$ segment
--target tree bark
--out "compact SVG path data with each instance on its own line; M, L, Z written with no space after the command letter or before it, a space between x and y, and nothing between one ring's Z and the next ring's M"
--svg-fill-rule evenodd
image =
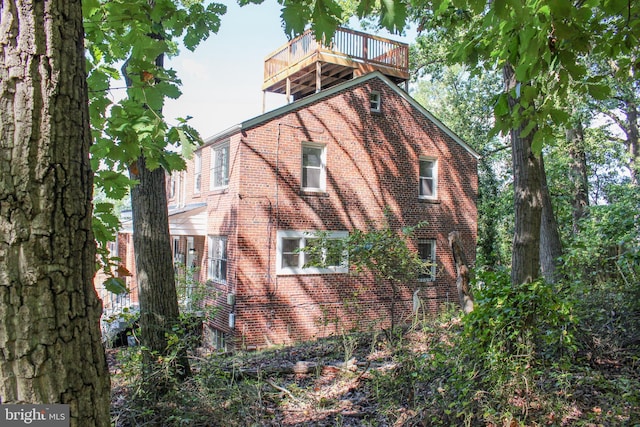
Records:
M93 286L95 267L95 243L92 231L92 173L89 161L90 136L84 50L81 1L74 0L24 1L0 1L0 179L0 395L3 403L47 403L70 404L70 426L109 426L110 384L99 324L102 308Z
M570 167L571 181L574 185L573 189L572 208L572 228L574 233L580 232L579 221L585 216L586 208L589 204L588 191L588 180L586 156L584 149L584 133L582 123L578 123L575 127L566 131L566 137L568 145L568 150L571 161Z
M148 349L159 354L166 355L168 351L166 333L172 331L172 327L179 322L179 314L168 219L165 172L160 166L152 171L147 168L145 159L142 155L130 169L131 178L139 182L131 190L133 231L133 239L140 308L140 321L142 345ZM191 374L186 356L176 359L175 373L182 378ZM145 369L147 374L155 369L156 364L154 356L145 351ZM163 387L158 383L150 387L157 387L157 391L162 392Z
M560 274L558 270L560 258L563 252L557 221L553 209L552 201L547 182L546 173L544 167L544 163L542 154L540 154L540 176L541 178L542 206L540 238L540 266L542 275L547 283L556 283Z
M629 167L632 185L640 186L640 151L639 144L640 132L638 126L638 107L635 102L629 101L625 103L626 110L627 124L628 127L625 131L627 138L627 148L629 156Z
M465 313L470 313L474 308L474 301L470 285L470 280L471 280L469 268L461 245L459 232L453 230L448 237L449 242L453 255L456 268L457 276L456 282L460 305Z
M522 123L518 128L512 128L510 133L512 148L512 162L514 182L514 230L511 281L515 284L530 282L539 277L540 269L540 233L542 210L541 172L540 159L532 150L532 141L536 131L535 129L525 137L521 135L526 123ZM519 83L516 79L512 65L508 64L503 67L503 76L505 84L505 89L509 95L509 105L512 110L516 107L516 98L514 98L514 91Z

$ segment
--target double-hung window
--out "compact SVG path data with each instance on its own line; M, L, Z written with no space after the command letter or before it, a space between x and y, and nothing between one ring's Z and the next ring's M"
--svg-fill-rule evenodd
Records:
M227 279L227 236L208 236L208 279L220 283L226 283Z
M438 188L437 179L438 173L437 162L435 159L421 158L419 162L419 198L424 199L437 199L437 186Z
M199 151L194 154L194 193L199 194L201 190L202 170L202 159L201 152Z
M326 173L326 146L322 144L306 143L302 143L302 190L307 191L316 191L320 192L325 191Z
M211 147L210 174L210 190L223 188L228 186L229 178L229 141Z
M307 231L282 230L277 232L277 251L276 255L277 273L282 275L305 274L348 273L348 261L346 251L340 241L348 236L347 231L338 231L324 232L326 237L321 239L315 232ZM324 241L329 242L325 246L321 246Z
M431 239L418 239L418 250L420 258L423 262L427 264L425 269L418 277L418 281L434 281L436 276L436 244L435 240Z
M381 96L380 92L375 91L371 91L369 95L369 99L370 109L371 112L378 112L378 114L381 110Z

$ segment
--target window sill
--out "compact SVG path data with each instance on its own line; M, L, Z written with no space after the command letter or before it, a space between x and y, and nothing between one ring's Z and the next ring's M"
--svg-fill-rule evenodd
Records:
M282 270L277 272L277 276L294 276L327 275L344 274L348 274L349 270L344 268L337 268L335 269L322 269L314 270L302 269Z
M322 190L306 190L302 189L304 190L300 190L299 195L302 196L323 197L328 197L329 195L326 191Z
M439 204L441 203L440 199L421 198L418 198L419 203L432 204Z
M224 194L228 193L228 186L226 187L222 187L211 189L209 192L209 194L214 194L212 195L219 194Z

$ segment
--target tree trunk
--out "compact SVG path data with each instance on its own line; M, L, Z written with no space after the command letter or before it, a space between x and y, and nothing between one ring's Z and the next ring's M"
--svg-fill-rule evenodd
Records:
M569 149L568 150L571 161L570 169L571 177L571 181L574 185L573 189L572 210L572 223L573 233L579 233L579 221L585 216L586 208L589 204L588 191L588 180L586 156L584 149L584 135L582 123L578 123L577 126L566 131L566 137Z
M474 307L474 301L470 285L470 280L471 280L469 268L461 245L459 232L453 230L448 237L449 242L453 255L456 268L457 276L456 282L460 305L465 313L470 313Z
M141 337L142 345L151 351L164 355L168 352L166 335L179 320L179 313L168 222L165 173L163 169L159 167L151 171L146 167L146 159L142 156L130 168L131 178L139 182L131 190L133 230L133 239L135 258L137 283L139 292ZM176 359L175 373L182 378L191 374L188 362L181 350L182 357ZM145 369L147 374L156 367L155 358L145 351ZM151 384L150 387L159 387L157 391L162 392L162 384Z
M514 231L511 278L513 285L532 281L539 277L540 267L540 234L542 207L541 174L540 157L534 154L532 150L532 141L536 131L535 129L525 137L520 136L526 123L522 123L519 128L513 128L510 133L512 146L512 162L514 182ZM510 64L503 66L503 74L505 85L505 90L510 93L515 89L517 84L514 71ZM515 109L516 99L510 94L508 102L511 109Z
M110 384L99 324L102 308L93 286L95 267L95 244L92 232L92 174L89 161L90 136L84 52L81 1L75 0L23 1L0 1L0 209L0 396L3 403L35 403L70 404L70 426L109 426Z
M640 153L639 144L640 132L638 128L638 107L634 102L629 101L625 105L626 109L627 123L628 129L626 130L627 142L627 146L629 157L629 167L632 185L640 186Z
M540 237L540 264L542 275L548 283L555 283L559 278L559 274L558 270L560 257L563 251L558 226L553 208L551 196L548 187L542 153L540 156L540 168L542 199L542 211Z

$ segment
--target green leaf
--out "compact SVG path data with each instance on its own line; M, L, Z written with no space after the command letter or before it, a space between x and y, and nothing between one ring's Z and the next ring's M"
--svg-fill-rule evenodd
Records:
M108 291L115 294L126 294L129 292L123 279L118 277L108 277L103 283L104 288Z
M525 125L525 126L522 130L520 135L522 138L526 138L536 126L537 124L535 121L531 120Z
M500 117L508 115L510 111L508 103L508 96L506 93L502 93L497 97L497 101L494 107L494 112L495 116Z
M590 96L597 100L605 100L611 97L611 89L608 85L602 84L587 84L587 89Z
M306 25L310 20L311 10L301 3L294 3L286 1L282 9L281 18L284 23L284 29L286 34L291 38L302 33L304 30Z
M407 12L406 5L402 2L398 0L381 0L381 15L380 24L390 32L400 32L404 27L407 16Z

